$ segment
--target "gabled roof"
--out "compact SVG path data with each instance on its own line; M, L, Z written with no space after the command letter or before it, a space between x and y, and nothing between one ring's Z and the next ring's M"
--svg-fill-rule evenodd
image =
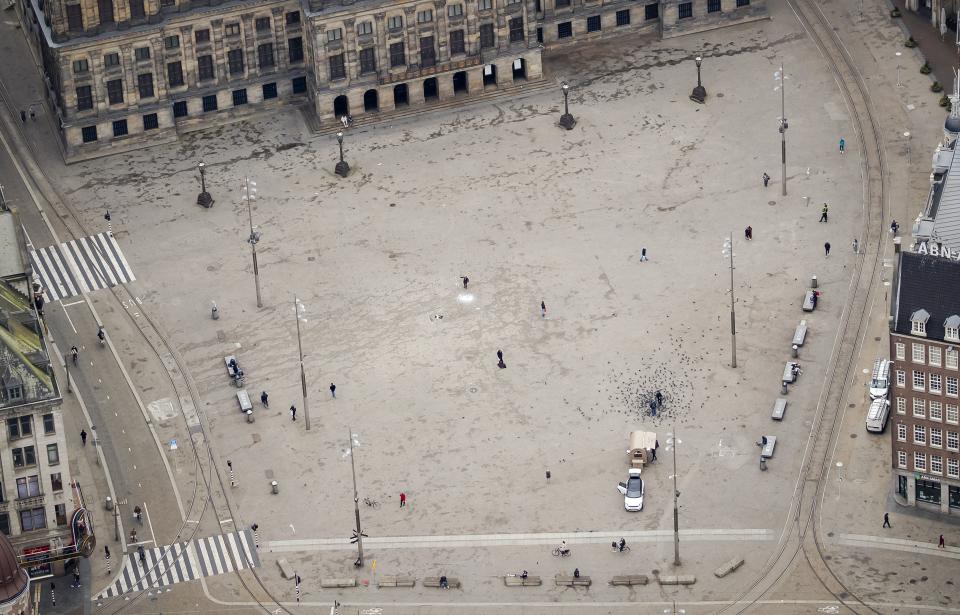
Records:
M944 324L947 319L960 313L960 262L952 258L901 251L891 306L891 332L907 335L911 335L911 319L917 312L924 311L929 315L926 325L926 338L944 340Z

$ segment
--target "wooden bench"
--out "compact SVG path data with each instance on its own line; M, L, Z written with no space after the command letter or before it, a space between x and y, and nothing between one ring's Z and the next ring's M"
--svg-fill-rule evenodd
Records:
M714 571L715 577L721 578L729 574L744 564L744 558L734 558L723 564Z
M328 578L326 579L321 579L321 588L343 588L356 587L356 578Z
M423 579L422 585L425 587L438 588L440 587L440 577L427 577ZM461 587L461 581L457 578L451 577L447 577L448 588L456 589Z
M505 576L504 581L506 586L538 586L542 585L541 577L528 575L526 578L519 576L514 575L510 576Z
M799 346L803 346L807 332L807 325L805 320L801 320L795 331L792 342L793 345Z
M592 583L590 576L582 576L578 577L563 575L555 575L555 584L558 586L582 586L589 587Z
M289 565L288 561L284 558L277 559L277 563L281 571L282 577L286 579L293 579L296 575L294 569Z
M772 457L774 453L776 442L776 436L768 435L764 437L766 437L766 444L764 445L762 440L756 444L762 447L761 454L761 459L767 459Z
M623 586L644 585L648 584L649 580L647 575L624 575L620 576L614 576L610 583L611 585L618 586Z
M816 295L814 290L809 290L805 293L802 307L803 311L808 312L813 312L817 305Z
M658 581L660 585L693 585L696 581L696 577L693 575L668 575L664 576L659 576Z
M772 420L782 420L784 416L785 412L787 408L787 400L783 398L777 398L775 402L771 416Z
M414 587L416 582L415 578L411 577L395 576L387 575L379 578L377 583L379 588L386 587Z

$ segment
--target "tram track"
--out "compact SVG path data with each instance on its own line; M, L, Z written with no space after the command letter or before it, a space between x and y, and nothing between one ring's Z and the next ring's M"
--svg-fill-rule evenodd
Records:
M221 518L238 519L236 512L228 497L227 481L218 468L210 442L208 421L203 413L200 395L183 359L135 295L124 285L109 289L119 311L123 313L150 348L163 368L163 373L174 392L187 433L191 433L191 449L194 453L196 477L188 508L182 510L181 523L174 537L168 541L172 544L192 540L200 533L200 522L210 506L216 514L218 526ZM20 155L25 167L23 181L32 184L30 192L44 202L35 204L41 212L45 208L54 213L61 224L60 232L66 235L67 240L75 240L94 233L83 222L77 213L58 192L37 161L37 152L14 121L5 121L6 129L16 137L10 147L17 147L20 152L8 151L11 156ZM255 579L251 584L240 569L232 573L250 597L265 613L291 612L270 591L253 566L245 571ZM116 614L129 610L153 589L134 591L97 602L96 612ZM9 119L18 113L5 83L0 80L0 100ZM181 400L190 399L197 422L192 426ZM167 569L162 563L166 558L162 556L150 571L161 573ZM171 488L177 490L178 486L172 483ZM180 383L174 373L184 380Z
M851 116L856 138L862 152L861 171L863 180L864 256L856 259L848 290L849 297L841 315L837 338L820 398L784 530L777 549L764 566L764 572L742 591L734 602L718 612L736 614L745 612L767 597L801 560L806 563L822 587L851 613L880 613L875 607L858 597L831 566L822 537L821 510L830 469L831 454L837 442L845 411L844 400L855 378L860 347L866 334L871 309L880 281L884 252L886 248L884 218L888 207L886 186L888 173L880 124L872 107L868 88L851 55L817 3L810 0L786 0L798 21L823 57L835 80Z

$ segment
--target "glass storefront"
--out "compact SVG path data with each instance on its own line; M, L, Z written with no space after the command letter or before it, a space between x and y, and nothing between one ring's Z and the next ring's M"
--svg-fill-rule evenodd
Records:
M938 481L926 480L917 478L916 481L916 500L928 503L940 505L941 500L941 485Z
M904 498L908 498L907 490L908 480L907 476L899 475L898 478L898 488L896 492Z
M960 486L949 486L949 508L956 508L960 509Z

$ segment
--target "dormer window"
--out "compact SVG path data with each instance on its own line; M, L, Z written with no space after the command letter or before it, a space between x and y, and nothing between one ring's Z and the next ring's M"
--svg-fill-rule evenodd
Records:
M947 341L960 342L960 315L951 315L944 323L944 339Z
M913 313L910 318L911 324L911 334L926 337L926 324L930 315L926 310L920 309Z

